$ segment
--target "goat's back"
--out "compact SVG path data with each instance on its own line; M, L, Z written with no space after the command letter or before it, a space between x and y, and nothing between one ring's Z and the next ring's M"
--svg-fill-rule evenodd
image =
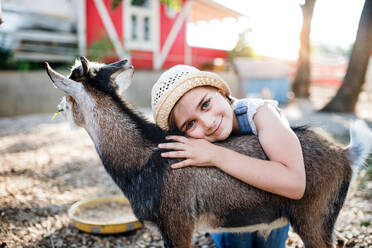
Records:
M205 213L212 213L220 219L229 218L236 219L236 223L244 223L243 217L248 216L245 224L268 223L280 217L284 216L290 219L294 211L328 211L328 206L333 203L340 194L346 194L347 188L350 181L352 172L347 155L347 150L313 131L308 129L296 129L294 130L300 141L303 151L306 174L306 189L302 200L291 200L253 187L213 167L189 167L178 170L169 169L165 179L163 193L166 199L173 204L167 204L171 211L185 209L190 212L192 216L197 217ZM267 158L256 136L250 135L232 136L227 140L218 144L240 153L261 159ZM236 215L233 213L244 213L245 216ZM340 188L347 183L346 189ZM175 160L168 160L170 165Z

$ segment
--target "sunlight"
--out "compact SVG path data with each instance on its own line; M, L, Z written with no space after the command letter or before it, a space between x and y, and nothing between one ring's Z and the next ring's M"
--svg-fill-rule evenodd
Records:
M233 18L226 18L222 20L211 20L210 22L202 21L195 23L189 23L187 27L187 43L192 46L204 47L209 48L229 50L233 49L239 38L238 34L243 31L246 27L247 23L244 19L248 18L240 18L238 21Z
M188 24L187 41L189 45L229 50L233 48L238 40L238 34L249 28L251 31L248 35L248 41L256 53L261 55L292 60L297 58L300 45L300 33L302 25L302 12L299 6L300 1L286 0L281 1L271 0L254 1L254 0L243 1L235 0L214 0L217 2L248 16L237 20L213 20L209 22L203 22ZM353 1L345 0L330 0L328 1L317 1L315 6L311 34L311 41L345 48L354 42L360 14L363 6L364 0L357 0Z
M364 0L328 0L326 1L317 1L315 6L312 25L311 37L312 41L325 43L331 45L343 47L349 47L355 40L357 30L362 9L363 8Z
M252 46L255 52L262 55L283 58L292 59L296 58L299 47L299 34L301 27L302 20L301 11L296 1L281 1L280 3L273 1L268 4L268 1L235 1L219 0L218 2L248 16L237 19L227 18L221 21L217 20L206 22L193 23L188 25L187 40L188 44L194 46L209 47L219 49L231 50L235 45L239 38L239 33L249 29L252 31L247 36L250 45Z

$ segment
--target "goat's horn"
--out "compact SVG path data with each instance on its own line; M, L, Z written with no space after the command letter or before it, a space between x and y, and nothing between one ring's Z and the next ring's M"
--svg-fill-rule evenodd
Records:
M80 59L83 69L83 75L85 75L88 71L89 67L88 69L88 64L89 62L87 58L83 56L81 56Z

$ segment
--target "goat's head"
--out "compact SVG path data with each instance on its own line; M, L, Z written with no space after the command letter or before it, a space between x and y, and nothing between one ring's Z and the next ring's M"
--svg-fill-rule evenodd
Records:
M67 119L70 125L84 127L86 123L85 115L93 112L97 102L103 100L102 98L103 94L114 95L118 96L131 84L134 70L133 66L129 65L127 59L107 65L89 62L85 57L80 57L80 60L77 60L68 78L56 72L46 63L47 72L55 87L61 90L66 94L59 105L59 109L61 109L63 114Z

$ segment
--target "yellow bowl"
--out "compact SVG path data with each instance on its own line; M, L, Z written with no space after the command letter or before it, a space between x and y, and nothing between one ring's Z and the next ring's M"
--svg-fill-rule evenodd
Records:
M141 228L142 226L138 220L125 222L125 221L118 223L112 224L97 222L92 221L79 218L74 214L79 211L83 211L84 208L91 208L105 203L116 202L120 203L124 205L130 205L130 204L127 198L120 196L110 196L106 197L96 198L84 200L77 202L71 206L68 212L69 216L74 222L75 226L80 230L91 233L107 234L120 233L129 231Z

